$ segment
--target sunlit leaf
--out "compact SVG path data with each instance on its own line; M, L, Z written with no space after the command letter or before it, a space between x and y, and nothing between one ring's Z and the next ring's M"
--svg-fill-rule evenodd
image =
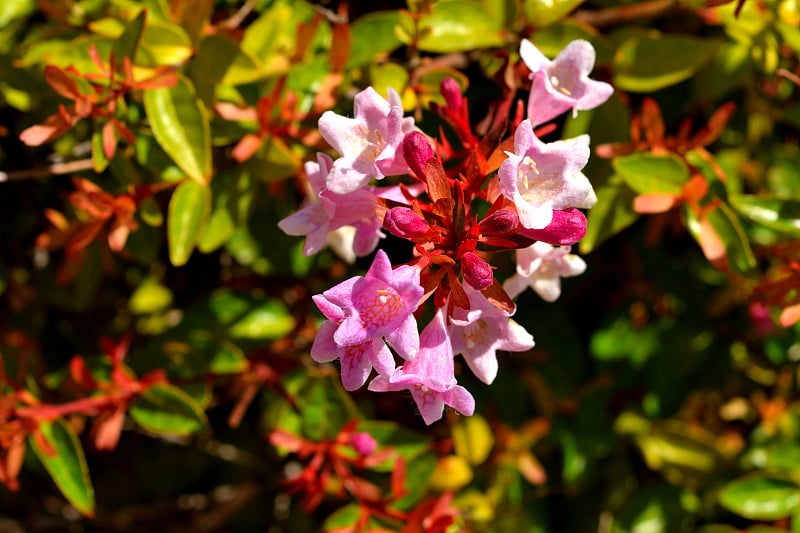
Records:
M616 157L611 161L616 174L620 176L630 188L640 194L664 193L681 194L683 184L690 178L688 169L681 159L672 155L655 155L648 153L637 153L629 155Z
M462 418L452 429L453 439L456 455L463 458L471 465L477 466L483 463L488 457L494 443L494 439L492 431L487 421L479 415L476 414L472 416Z
M180 184L174 192L170 200L167 221L167 234L170 260L174 266L183 266L188 260L208 216L210 204L210 193L209 186L191 180L187 180Z
M525 13L529 21L534 27L539 28L550 25L562 18L582 3L585 0L525 0L524 5Z
M743 476L725 485L719 493L719 501L721 505L730 511L749 519L756 520L776 520L787 516L800 505L800 487L793 481L764 473L758 472Z
M188 176L197 182L206 183L210 180L211 170L211 145L208 116L204 104L196 96L192 84L185 78L181 77L176 85L169 87L160 87L147 90L144 94L145 109L155 137L161 147Z
M400 13L396 11L378 11L361 16L350 25L350 53L346 64L346 68L354 68L364 65L377 56L388 54L402 44L394 30L400 19Z
M432 52L446 53L469 50L479 48L499 46L504 43L503 33L496 23L485 11L480 3L464 0L444 0L434 4L431 13L422 17L419 24L421 36L418 45L421 50ZM408 22L400 20L404 25Z

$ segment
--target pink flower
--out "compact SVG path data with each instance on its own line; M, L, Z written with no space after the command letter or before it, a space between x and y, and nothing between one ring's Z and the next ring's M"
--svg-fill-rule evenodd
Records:
M448 329L451 339L454 353L461 353L475 376L485 383L492 384L498 372L497 350L502 350L518 352L531 349L534 345L533 337L520 325L510 318L511 314L501 311L485 298L482 293L465 286L470 303L470 311L456 307L450 319L450 325Z
M561 292L560 278L576 276L584 272L586 268L585 262L578 256L570 253L570 246L556 247L544 242L536 242L530 247L517 251L517 273L510 278L504 283L503 287L510 297L514 298L530 286L540 297L549 302L557 300Z
M393 270L388 257L383 250L378 250L374 262L365 275L351 278L314 297L314 302L329 322L324 323L312 347L312 352L323 358L322 352L333 347L346 348L360 345L383 338L404 359L413 359L419 348L419 338L416 320L413 315L424 292L420 284L420 270L415 266L401 266ZM353 353L353 357L360 358L367 356L372 360L383 355L373 346L364 346L359 354ZM341 356L328 354L327 358L331 360Z
M501 193L515 203L521 226L530 229L543 229L551 223L554 211L572 207L587 208L596 203L596 197L590 182L581 171L588 161L590 153L588 135L583 135L572 139L545 143L536 137L530 121L525 119L518 127L515 133L515 153L507 153L508 157L501 166L498 172Z
M444 406L448 405L466 417L473 414L475 406L474 398L464 387L458 386L454 375L453 352L444 322L443 310L440 308L420 335L420 349L415 359L397 368L391 376L379 375L369 383L369 390L378 392L395 391L409 389L419 409L425 423L429 425L443 417Z
M324 139L342 156L335 161L327 179L327 188L338 194L350 193L364 187L372 178L381 179L388 175L405 174L410 170L399 148L404 135L414 129L414 118L404 118L400 98L394 90L388 89L388 101L379 95L371 86L355 95L354 108L355 118L349 118L327 111L319 119L319 130Z
M278 225L285 233L296 236L305 235L304 254L310 256L320 251L328 243L329 233L345 226L355 226L357 231L355 244L361 248L355 250L355 255L360 256L368 255L377 246L378 238L383 235L380 231L380 222L375 215L375 208L378 204L376 195L370 190L362 189L346 194L337 194L325 189L326 180L334 163L330 156L319 153L316 162L307 162L304 167L311 187L311 202L297 212L281 220Z
M580 110L593 109L606 101L613 92L613 87L607 83L593 80L588 77L594 66L595 58L595 50L589 42L582 40L571 41L552 61L547 58L527 39L523 39L520 46L520 55L524 63L531 71L532 85L528 105L528 117L534 126L542 124L572 108L574 116Z
M334 333L337 326L334 322L326 321L322 325L309 354L318 363L327 363L336 359L340 359L342 384L347 391L355 391L365 384L373 367L379 374L391 375L395 369L395 363L394 358L383 340L379 338L366 341L362 343L343 347L337 345L333 340Z

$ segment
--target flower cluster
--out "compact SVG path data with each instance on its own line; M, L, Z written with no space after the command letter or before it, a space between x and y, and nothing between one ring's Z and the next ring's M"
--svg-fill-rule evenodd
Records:
M387 100L370 87L355 96L354 119L327 112L320 118L319 129L326 142L341 155L336 160L322 153L305 167L312 193L307 205L278 224L289 235L306 235L304 252L310 256L332 241L332 234L350 233L345 257L365 256L375 251L384 230L413 244L413 260L394 268L387 254L379 249L366 275L353 277L313 298L325 318L310 352L313 359L320 363L340 360L343 387L352 391L366 385L374 368L376 374L367 387L374 392L409 390L427 425L441 418L446 404L465 416L474 413L474 398L455 378L454 357L460 354L477 378L490 385L498 372L497 351L523 352L534 347L533 337L511 318L517 308L512 299L530 286L546 301L554 301L560 295L560 278L581 274L586 264L569 250L586 232L586 219L581 210L597 202L592 186L582 171L589 158L589 136L544 143L533 129L565 112L595 108L611 96L611 85L587 78L594 65L594 49L585 41L573 41L551 62L529 40L522 41L520 57L531 72L527 118L513 121L513 152L502 152L512 142L499 142L509 127L509 116L498 116L489 130L501 133L480 139L471 131L468 110L457 82L447 78L440 89L447 105L432 105L432 110L453 128L462 146L454 147L445 139L433 140L417 129L412 118L404 117L398 94L389 88ZM494 253L517 250L517 272L504 283L499 282L489 261ZM429 302L433 308L432 317L420 332L418 322Z

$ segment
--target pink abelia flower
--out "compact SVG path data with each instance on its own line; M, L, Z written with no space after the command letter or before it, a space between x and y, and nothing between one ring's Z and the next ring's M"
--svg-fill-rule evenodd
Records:
M375 207L379 204L375 195L370 189L361 189L345 194L336 194L324 188L334 162L330 156L320 153L316 162L307 162L304 167L312 190L311 201L297 212L281 220L278 225L286 234L297 236L306 235L303 252L307 256L317 253L328 243L329 233L345 226L355 226L357 231L354 243L359 248L355 252L355 256L363 256L373 252L381 235L380 222L375 215Z
M395 391L409 389L417 405L425 423L429 425L443 417L444 406L448 405L466 417L473 414L475 406L474 397L463 387L458 385L454 376L453 349L446 330L443 309L439 308L420 336L420 349L415 359L398 368L389 376L379 375L369 383L369 390L378 392Z
M335 160L331 171L327 177L327 188L338 194L350 193L364 187L372 179L381 179L388 175L395 175L407 173L409 168L399 148L405 134L414 130L414 121L412 117L404 118L399 95L392 89L388 89L388 101L379 95L371 86L355 95L354 108L354 118L345 117L328 110L320 118L318 124L321 135L342 156Z
M373 367L381 375L391 375L395 369L395 359L381 337L350 346L338 346L333 339L337 324L328 320L322 324L311 350L310 355L316 362L325 363L339 359L341 367L341 377L344 388L350 392L358 389L365 384Z
M572 207L587 208L596 203L596 197L590 181L581 171L588 161L590 153L588 135L583 135L572 139L545 143L535 136L530 120L524 120L515 131L515 149L514 154L507 152L508 158L502 164L498 172L500 192L515 204L522 227L530 229L543 229L551 223L554 211Z
M532 85L528 103L528 118L534 126L541 125L572 108L574 116L580 110L593 109L606 101L613 92L613 87L607 83L593 80L588 77L594 66L595 60L595 51L591 44L584 40L576 40L569 43L552 62L546 57L527 39L523 39L520 46L520 55L524 63L531 71Z
M503 287L510 297L514 298L526 289L530 287L546 301L551 302L557 300L561 292L560 278L576 276L584 272L586 268L585 262L578 256L570 253L570 246L556 247L544 242L536 242L531 247L516 251L517 263L517 272L504 283Z
M481 292L465 286L471 309L466 310L456 307L450 319L449 332L455 354L462 354L469 367L478 379L489 385L493 382L498 372L497 350L518 352L530 350L534 345L533 337L520 325L510 318L511 314L500 310L487 300Z
M419 337L416 320L413 315L419 303L424 291L420 283L420 272L417 267L404 265L393 270L388 257L383 250L378 250L374 261L365 275L351 278L318 295L313 296L314 302L329 322L324 323L312 347L312 352L324 359L323 351L335 346L341 348L357 346L383 338L404 359L413 359L419 348ZM372 346L365 346L361 356L353 353L353 357L362 357L366 354L381 354ZM328 354L328 358L334 359L341 356Z

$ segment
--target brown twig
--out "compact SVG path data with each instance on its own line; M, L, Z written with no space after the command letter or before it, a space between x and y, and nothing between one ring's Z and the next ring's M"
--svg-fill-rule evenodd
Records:
M61 163L57 163L46 167L17 171L4 172L0 170L0 182L22 180L36 178L41 178L53 175L59 175L88 170L93 168L93 162L91 158Z
M628 5L618 6L595 10L578 10L575 14L575 18L594 27L598 28L605 27L646 18L654 17L666 12L678 5L677 0L651 0Z

